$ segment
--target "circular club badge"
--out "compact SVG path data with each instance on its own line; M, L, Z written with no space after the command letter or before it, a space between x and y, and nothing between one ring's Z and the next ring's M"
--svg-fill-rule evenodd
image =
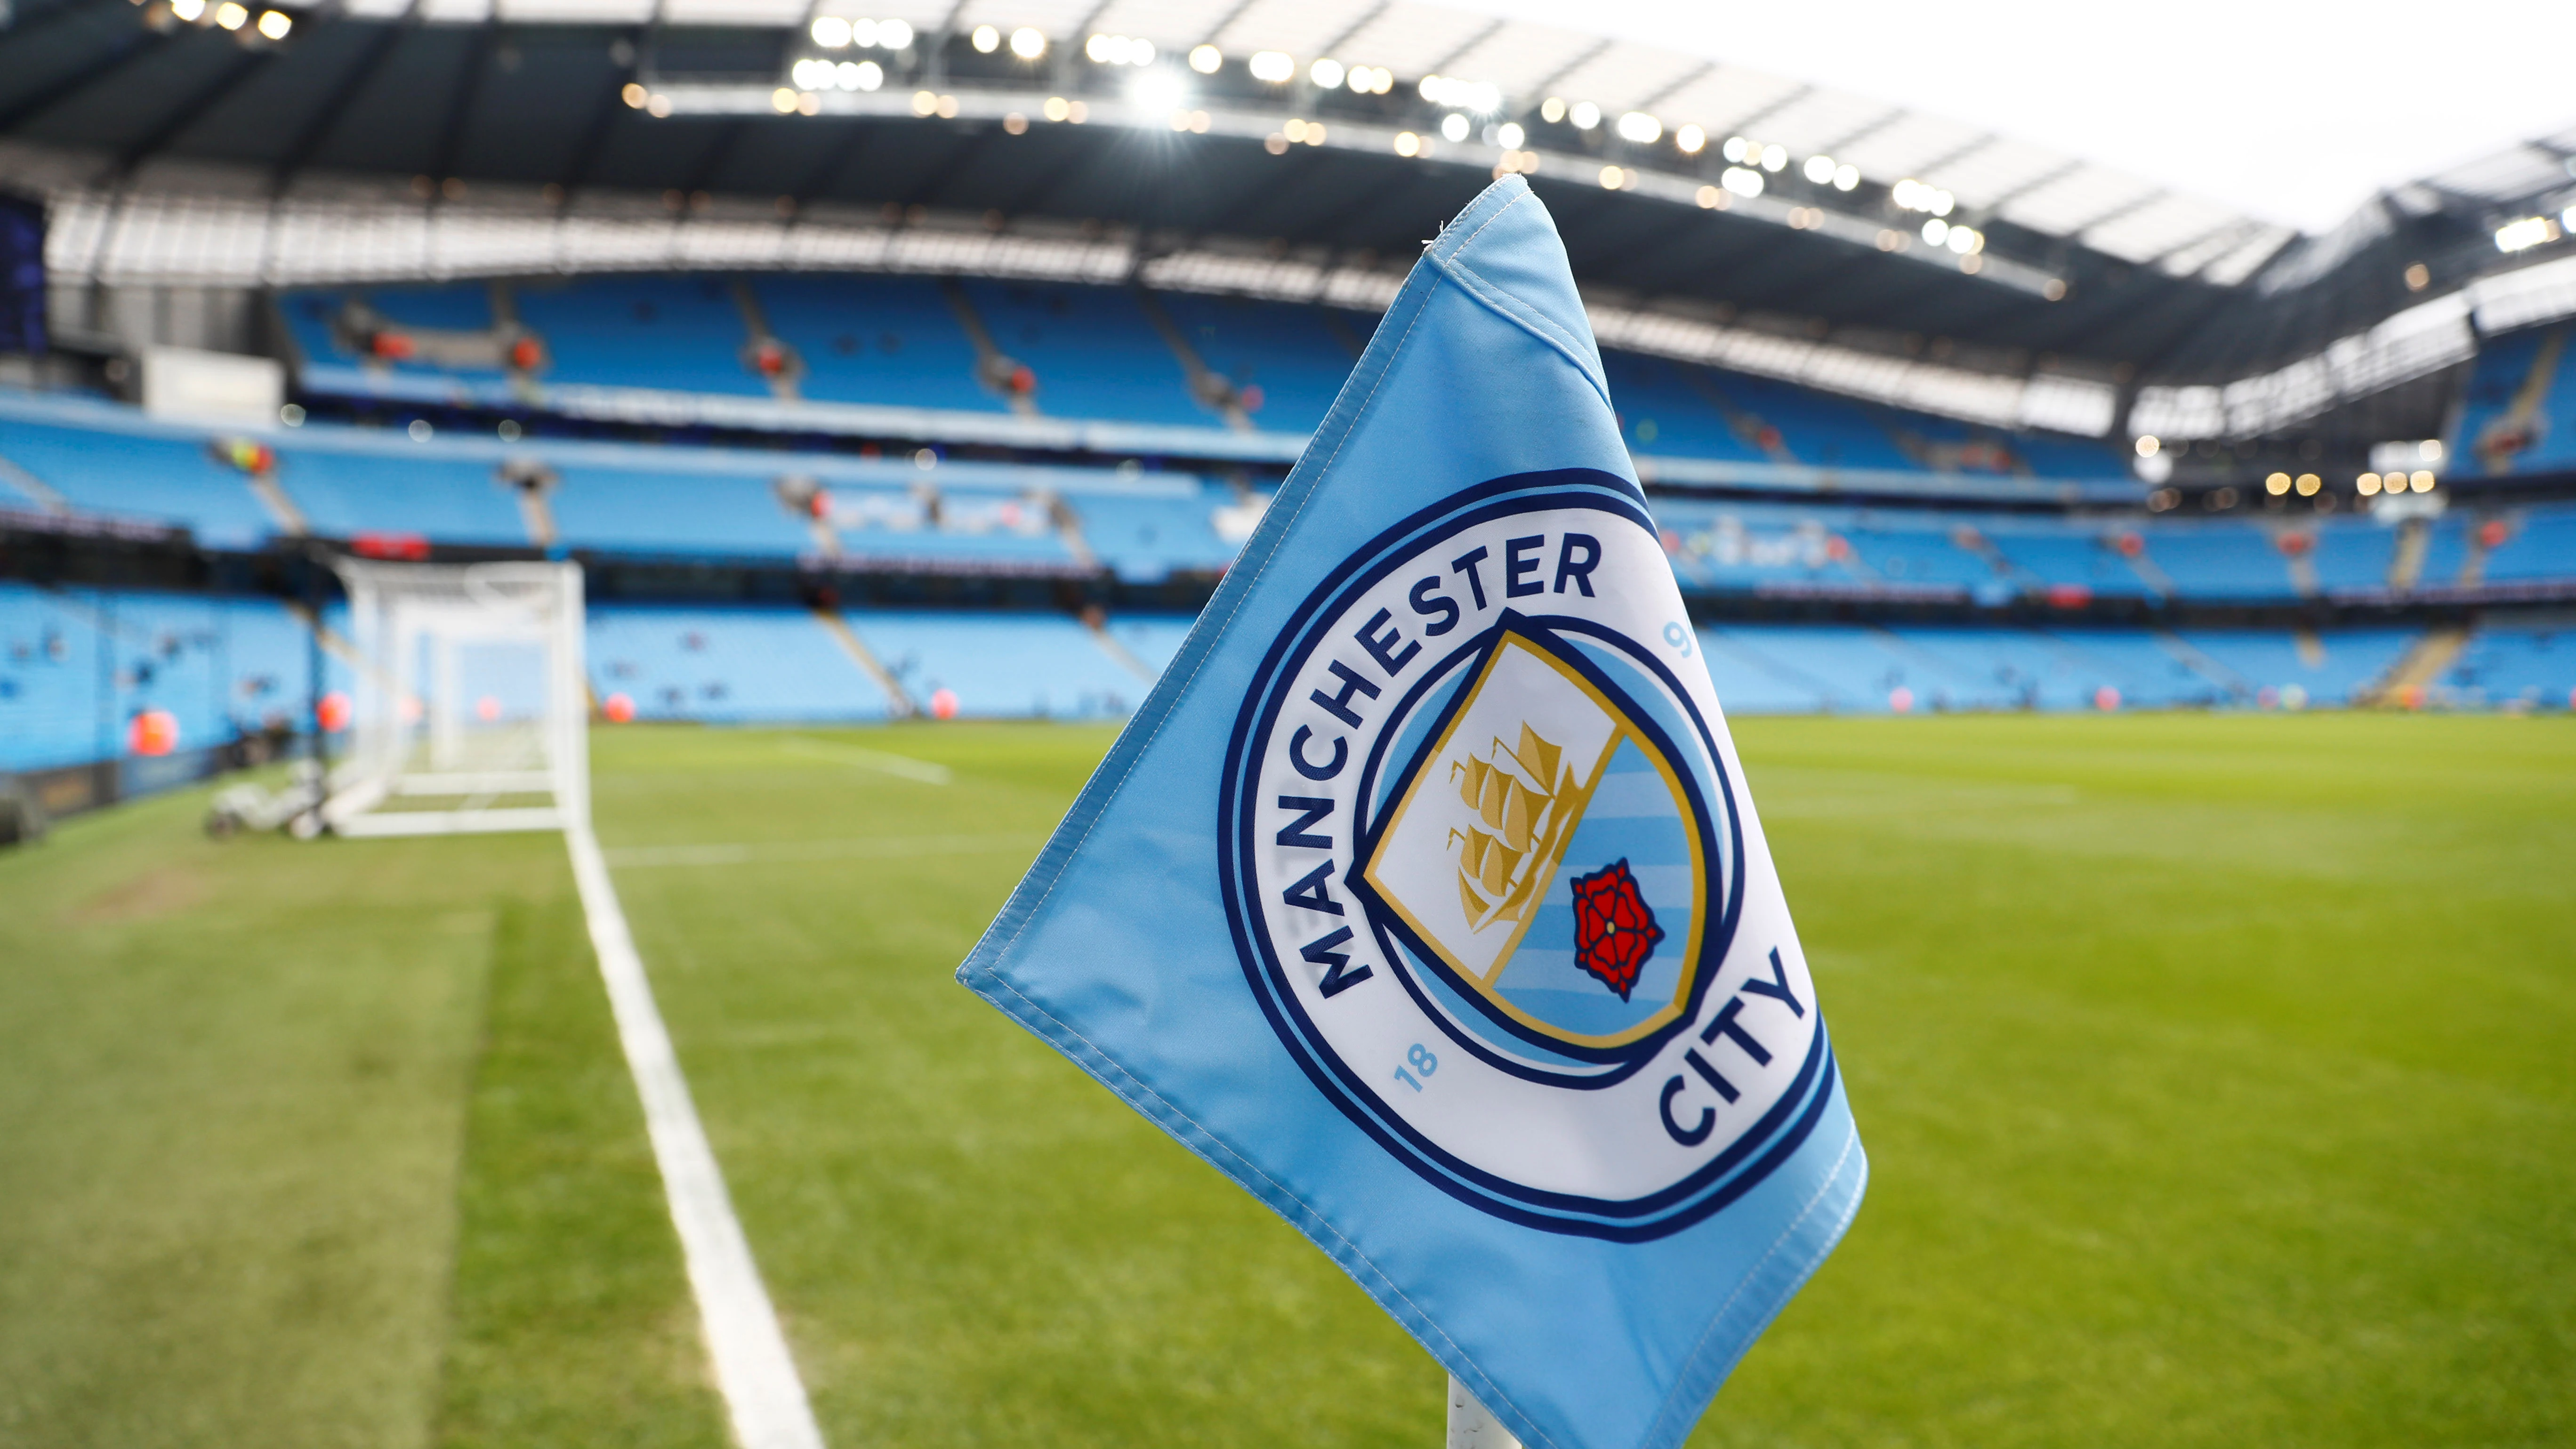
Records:
M1656 529L1631 484L1578 469L1494 480L1389 530L1332 571L1276 638L1245 702L1229 749L1219 831L1226 896L1249 981L1283 1043L1330 1099L1398 1159L1446 1192L1498 1216L1553 1230L1633 1241L1678 1231L1746 1191L1802 1141L1831 1091L1831 1057L1771 876L1748 914L1745 835L1716 700Z

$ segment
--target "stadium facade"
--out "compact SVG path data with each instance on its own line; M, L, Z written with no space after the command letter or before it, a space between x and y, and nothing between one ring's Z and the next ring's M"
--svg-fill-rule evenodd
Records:
M590 685L612 717L723 720L1122 715L1140 699L1336 392L1422 240L1494 175L1527 175L1565 231L1633 454L1729 709L1857 711L2412 703L2567 708L2576 685L2576 368L2563 360L2576 303L2576 131L2387 191L2330 234L2309 237L2075 158L1868 98L1655 49L1424 5L1114 0L1104 5L359 1L324 10L179 0L21 2L0 34L0 250L14 257L0 329L0 770L35 772L59 807L164 780L265 727L292 734L346 679L326 558L577 558L590 573Z

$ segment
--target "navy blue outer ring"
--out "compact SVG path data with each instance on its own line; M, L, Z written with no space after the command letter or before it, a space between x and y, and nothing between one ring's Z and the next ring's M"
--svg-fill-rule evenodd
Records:
M1821 1022L1790 1087L1767 1114L1718 1156L1678 1183L1638 1199L1614 1201L1532 1189L1492 1175L1457 1159L1389 1113L1381 1116L1349 1067L1320 1040L1292 993L1265 931L1251 929L1245 889L1257 784L1244 771L1252 734L1266 731L1283 702L1276 698L1290 678L1285 663L1312 651L1315 624L1339 600L1367 589L1393 569L1399 549L1491 518L1555 507L1587 507L1623 516L1652 532L1656 527L1635 484L1599 470L1567 469L1511 475L1468 488L1385 529L1320 581L1267 650L1229 739L1219 800L1218 863L1221 893L1238 956L1255 999L1291 1056L1323 1095L1391 1155L1443 1192L1486 1213L1540 1230L1619 1241L1643 1241L1667 1236L1708 1217L1756 1186L1800 1147L1824 1115L1839 1075ZM1727 801L1737 863L1720 934L1730 943L1740 914L1743 881L1741 829L1721 760L1710 738L1708 753ZM1687 695L1673 691L1705 739L1708 728Z

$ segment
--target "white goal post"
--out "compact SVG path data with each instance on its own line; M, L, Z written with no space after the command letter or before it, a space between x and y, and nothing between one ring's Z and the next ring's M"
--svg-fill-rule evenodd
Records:
M343 836L383 836L587 828L589 816L583 579L580 567L570 563L405 564L344 560L335 564L349 597L345 660L351 667L348 755L333 768L322 823Z

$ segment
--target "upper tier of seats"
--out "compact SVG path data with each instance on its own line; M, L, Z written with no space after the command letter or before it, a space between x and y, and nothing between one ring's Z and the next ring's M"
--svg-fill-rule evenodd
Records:
M1303 436L1320 424L1376 319L1320 306L1112 287L864 275L758 274L737 277L645 275L415 287L298 290L284 294L281 311L309 392L436 397L444 388L497 405L541 401L549 388L626 388L744 398L779 398L984 415L1023 411L1050 418ZM1614 350L1604 358L1629 445L1641 457L1949 476L2128 482L2124 458L2098 440L1989 430L1935 416L1852 401L1792 385ZM506 376L511 340L533 339L516 391Z
M129 410L75 399L0 395L0 466L0 507L67 506L76 512L186 527L210 547L245 548L300 530L334 539L406 534L437 543L711 561L837 557L857 567L1080 574L1101 566L1135 583L1224 569L1261 513L1262 495L1194 474L1138 468L1082 468L608 443L439 436L422 443L388 430L315 425L267 432L248 472L227 435L150 421ZM2362 515L2100 516L1731 500L1658 492L1651 497L1676 574L1690 591L1872 593L2004 603L2021 596L2278 601L2407 586L2510 585L2576 579L2576 503L2471 506L2403 526Z
M2481 348L2464 395L2458 423L2447 449L2460 476L2493 476L2543 473L2576 468L2576 358L2568 355L2576 338L2576 324L2560 323L2487 340Z

